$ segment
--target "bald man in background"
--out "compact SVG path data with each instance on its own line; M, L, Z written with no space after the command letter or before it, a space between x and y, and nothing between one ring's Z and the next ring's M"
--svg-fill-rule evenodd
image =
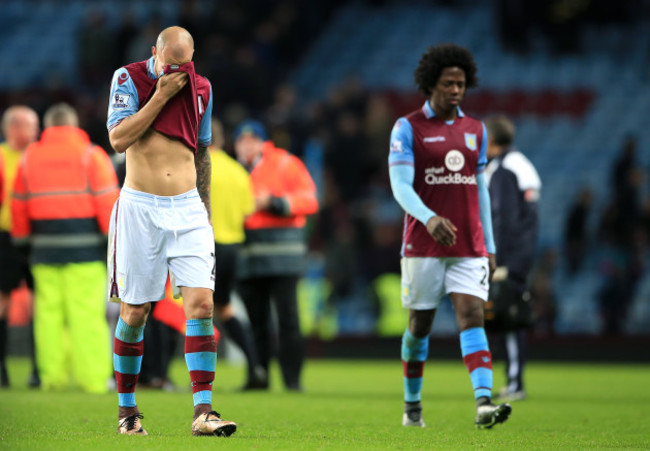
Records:
M34 324L37 360L44 390L60 390L68 387L71 372L77 386L90 393L107 393L110 370L110 351L104 294L106 285L106 239L112 207L118 196L117 178L110 159L104 150L90 141L87 133L78 127L78 113L68 104L60 103L49 107L44 116L44 130L40 139L27 148L16 173L12 201L12 241L27 254L35 283L34 297L35 305Z
M8 321L11 292L18 287L25 280L29 289L33 291L33 280L26 259L15 248L11 243L10 232L12 224L11 209L11 200L15 176L21 158L26 148L38 138L39 128L39 120L35 111L27 106L17 105L7 108L2 117L2 134L5 138L5 142L0 143L0 184L1 188L0 204L0 387L9 387L10 382L6 366L6 359L8 335ZM32 387L40 387L40 380L35 362L33 338L31 340L32 372L27 384Z
M108 267L110 300L120 303L121 308L114 343L114 364L119 400L118 433L132 435L147 435L140 422L143 417L136 404L134 391L140 370L143 351L143 330L152 303L164 298L166 276L170 273L175 295L182 294L186 319L185 357L192 383L194 406L193 435L229 436L237 430L234 422L223 420L212 408L212 386L216 365L216 344L213 327L214 245L210 214L210 157L207 149L211 142L212 89L208 80L195 73L192 61L194 46L193 37L182 27L170 27L160 33L149 59L124 66L116 71L112 81L107 124L111 144L118 153L126 152L126 174L124 186L113 210L109 235Z

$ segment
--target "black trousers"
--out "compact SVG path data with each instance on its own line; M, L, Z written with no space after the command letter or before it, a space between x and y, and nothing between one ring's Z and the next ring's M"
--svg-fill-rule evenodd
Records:
M141 372L139 378L139 382L143 384L162 383L168 379L168 370L179 340L180 334L176 330L154 318L153 313L158 303L152 302L152 308L144 330L144 353L141 366Z
M527 351L527 332L525 328L502 333L500 338L501 346L505 352L506 362L506 373L508 384L508 388L511 392L516 391L524 390L524 382L523 377Z
M271 302L274 306L277 314L277 353L286 388L300 388L300 375L304 360L304 345L299 323L297 296L298 276L270 276L244 279L238 285L239 294L245 304L259 355L261 365L268 370L269 362L274 350L275 339L274 328L272 323Z

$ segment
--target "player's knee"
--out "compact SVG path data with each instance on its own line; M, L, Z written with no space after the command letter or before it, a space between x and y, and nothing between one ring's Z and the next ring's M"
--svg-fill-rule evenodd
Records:
M425 311L421 311L411 310L409 317L409 330L412 335L417 338L423 338L428 336L431 331L435 314L435 310Z
M478 310L469 310L464 313L458 320L458 326L461 331L468 329L484 326L483 312Z
M192 317L197 318L211 318L213 315L213 305L212 300L206 301L207 300L203 300L194 303L190 310L191 310L188 316L188 318Z
M212 317L214 309L213 303L211 299L210 301L204 301L200 303L200 310L203 315L202 317Z
M121 314L122 320L131 326L137 327L142 326L145 324L148 314L151 308L150 304L135 306L124 304Z
M423 318L414 318L410 323L409 329L412 335L417 338L423 338L428 336L431 331L432 324L427 320Z
M423 338L428 336L430 332L431 328L424 325L419 324L415 324L410 327L410 331L413 336L417 338Z

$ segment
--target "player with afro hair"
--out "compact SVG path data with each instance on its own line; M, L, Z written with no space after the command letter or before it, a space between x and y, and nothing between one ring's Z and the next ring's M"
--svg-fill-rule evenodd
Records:
M470 88L478 86L477 67L471 52L465 48L454 44L440 44L436 46L432 46L423 54L415 71L415 82L421 92L430 98L433 89L437 83L444 68L453 67L458 67L464 71L466 79L466 88Z

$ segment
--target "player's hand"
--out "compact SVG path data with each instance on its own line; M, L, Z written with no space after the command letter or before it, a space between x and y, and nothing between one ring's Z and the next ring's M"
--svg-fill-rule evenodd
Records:
M451 246L456 244L456 233L457 229L449 219L436 215L429 219L426 225L427 230L434 240L444 246Z
M491 253L489 254L488 254L489 274L489 281L491 282L493 278L496 268L497 268L496 263L496 255L492 253Z
M178 93L188 82L188 74L184 72L172 72L174 73L164 74L158 79L156 86L156 94L162 95L167 100L168 100Z

